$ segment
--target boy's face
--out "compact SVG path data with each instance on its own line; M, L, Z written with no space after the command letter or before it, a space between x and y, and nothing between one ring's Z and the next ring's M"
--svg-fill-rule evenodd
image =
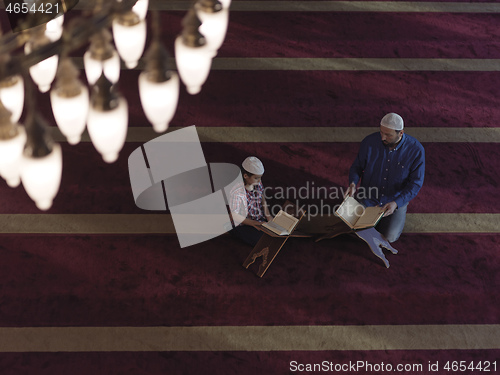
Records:
M252 186L258 185L261 181L262 175L255 175L257 174L252 175L244 174L243 177L246 185L254 185Z

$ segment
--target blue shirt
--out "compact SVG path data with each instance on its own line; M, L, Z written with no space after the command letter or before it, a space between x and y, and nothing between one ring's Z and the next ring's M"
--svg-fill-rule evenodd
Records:
M359 152L349 171L349 182L357 184L361 178L360 187L357 192L357 199L366 206L384 205L394 200L401 208L417 195L423 184L425 171L425 152L423 146L414 137L404 134L396 148L392 151L382 143L380 132L368 136L362 141Z

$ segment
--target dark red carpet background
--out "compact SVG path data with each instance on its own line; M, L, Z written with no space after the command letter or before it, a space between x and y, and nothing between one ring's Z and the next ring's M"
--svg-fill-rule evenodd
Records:
M3 236L0 251L3 261L0 267L2 278L10 283L1 285L0 318L3 326L198 326L210 325L369 325L434 324L500 324L496 299L500 279L496 243L497 235L438 235L406 234L399 244L400 254L389 257L391 268L387 270L358 240L348 237L314 243L307 238L290 241L262 280L240 266L250 250L228 236L180 250L175 235L135 236L101 235L83 236L45 235ZM17 263L23 267L11 267Z
M0 327L198 326L315 325L500 324L497 298L500 285L499 233L455 233L404 234L395 246L401 253L388 256L391 266L388 270L357 240L347 236L315 243L308 238L289 241L263 279L240 266L251 249L227 235L181 250L175 235L111 235L37 234L0 234ZM450 134L462 128L497 128L500 117L500 71L371 71L213 70L199 95L191 96L182 87L178 109L171 126L228 127L372 127L377 132L381 116L390 111L401 113L408 128L449 128ZM218 58L407 58L500 59L500 13L281 12L232 12L226 41L219 53ZM426 364L430 362L494 360L500 358L499 349L492 350L273 352L0 353L0 375L91 374L286 374L293 360L304 363L361 361ZM424 142L427 166L424 187L409 207L409 213L500 214L498 195L500 148L494 140L489 143ZM346 187L348 170L360 144L344 142L282 143L281 142L202 143L206 161L238 163L252 153L262 159L267 170L262 181L267 187L300 187L314 183L315 187ZM61 188L48 214L149 214L135 206L129 182L127 158L142 143L126 143L117 162L108 166L89 142L73 146L63 143L64 167ZM0 214L41 214L20 186L13 190L0 180ZM129 102L131 127L148 127L137 94L138 71L122 71L119 89ZM161 12L163 38L171 53L184 11ZM48 94L39 95L40 110L54 127ZM6 31L6 19L0 11L0 22ZM333 198L326 203L333 205L339 202ZM319 203L316 198L302 203Z
M102 374L145 375L156 374L235 374L244 375L267 374L304 374L307 372L287 372L291 361L304 364L309 363L321 363L325 361L342 364L359 361L371 364L383 362L395 366L399 364L422 365L425 371L413 373L433 374L427 370L430 364L440 363L441 369L448 362L456 361L477 362L486 358L491 361L499 356L499 350L480 350L476 351L448 350L444 351L369 351L287 352L163 352L129 353L45 353L4 354L4 366L0 368L1 373L7 375L30 374L33 368L38 368L37 374L46 375L57 373L64 374L70 369L73 375ZM458 374L462 372L449 371L443 373ZM81 363L89 364L82 368ZM115 369L110 371L104 370L108 368Z

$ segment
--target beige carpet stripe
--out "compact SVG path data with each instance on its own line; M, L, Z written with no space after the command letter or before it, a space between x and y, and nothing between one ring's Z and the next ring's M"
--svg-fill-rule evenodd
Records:
M437 214L408 214L404 232L407 233L500 233L500 214L473 214L455 213Z
M500 61L497 59L466 59L430 58L285 58L267 58L247 57L245 58L217 58L213 60L212 70L277 70L281 71L286 70L298 71L302 70L309 71L448 71L452 72L461 71L500 71Z
M0 215L0 233L25 234L98 234L166 234L175 233L175 229L170 214L129 214L131 215L123 214L7 214L5 215Z
M226 58L213 58L211 70L216 71L314 71L426 71L449 72L475 72L479 71L488 72L500 71L500 59L478 59L428 58L301 58L285 57L281 58L273 57L266 58L252 57L230 57ZM78 69L83 69L83 58L74 56L73 60ZM143 58L134 69L143 71L145 66ZM175 61L172 57L168 62L169 69L176 69ZM127 69L122 62L122 70Z
M375 125L371 127L253 127L203 127L197 126L197 132L202 142L270 142L297 143L318 142L359 142L367 135L379 130ZM500 128L442 128L420 127L405 129L406 133L415 137L425 143L448 142L500 142ZM150 127L129 127L126 142L146 142L162 135L156 132ZM52 135L57 142L65 142L66 140L57 127L51 127ZM86 131L82 138L82 142L91 142ZM169 132L180 129L180 127L170 127Z
M5 234L110 234L176 234L175 228L170 214L0 214L0 233ZM500 214L456 213L448 214L408 214L404 233L500 233ZM204 220L203 233L218 233L219 227L210 227L211 222L215 226L215 220ZM185 215L184 219L193 222L194 220ZM200 214L194 218L199 219Z
M363 1L240 1L236 0L231 3L230 11L298 11L302 12L311 11L354 12L444 12L493 13L500 12L500 4L490 3L465 3L451 2L447 3L439 2L407 2ZM162 10L166 11L171 10L181 11L189 9L192 1L150 0L149 10ZM74 9L92 9L92 2L88 1L81 1Z
M169 351L313 351L336 350L461 350L500 349L500 325L404 325L402 326L249 326L185 327L100 327L0 328L0 352L103 352L126 351L134 352Z

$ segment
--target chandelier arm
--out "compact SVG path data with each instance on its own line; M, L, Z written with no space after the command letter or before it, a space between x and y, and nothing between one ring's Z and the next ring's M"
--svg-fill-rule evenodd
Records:
M114 1L113 5L93 15L83 24L75 24L68 37L52 42L37 49L26 55L22 54L18 54L12 57L1 72L0 80L16 74L21 74L32 66L54 55L59 54L63 51L63 43L65 52L69 53L87 44L91 36L102 29L110 26L113 18L118 14L129 11L137 0L123 0L120 2ZM5 54L10 54L28 41L27 32L23 32L16 35L10 33L2 36L0 39L0 55Z
M26 98L26 106L27 114L25 123L25 127L27 138L26 144L24 150L24 155L37 158L47 156L53 150L54 141L47 129L45 121L37 111L37 94L35 89L35 85L28 71L23 69L22 74L25 86Z
M152 28L153 40L158 41L160 40L161 32L160 19L160 15L158 10L153 10L152 13Z

